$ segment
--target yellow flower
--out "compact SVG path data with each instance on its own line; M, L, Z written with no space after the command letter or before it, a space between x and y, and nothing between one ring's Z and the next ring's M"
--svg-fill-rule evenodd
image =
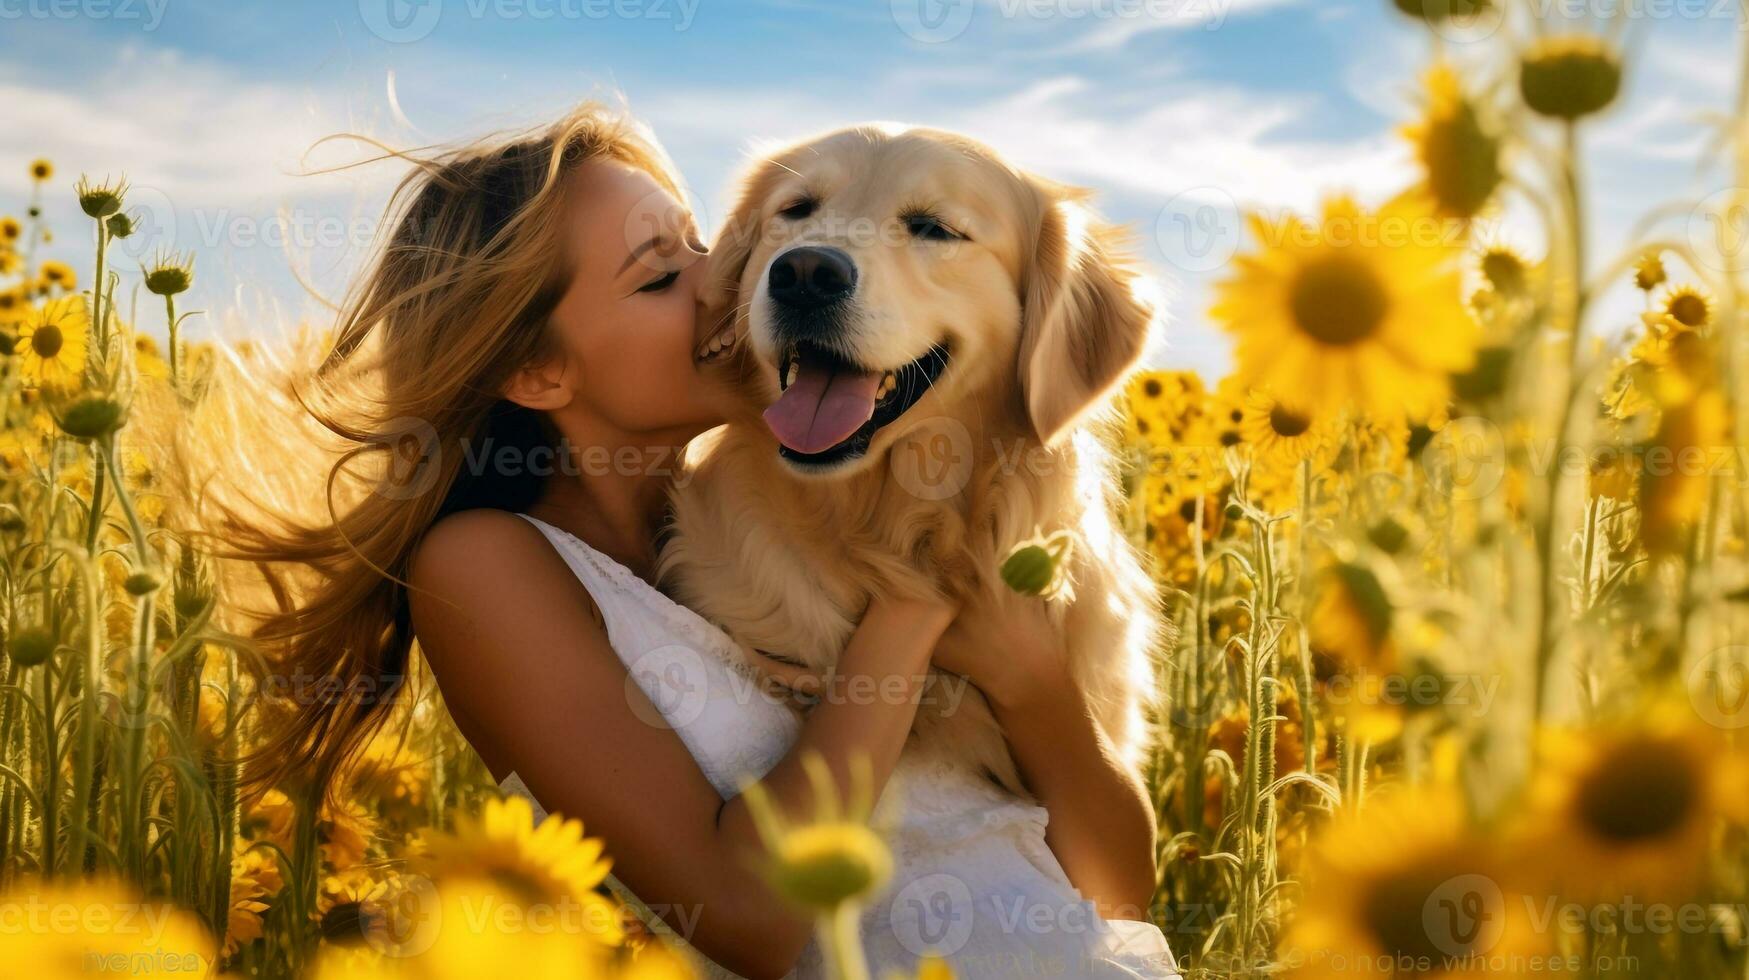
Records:
M1741 757L1728 748L1717 731L1683 718L1681 709L1654 709L1644 722L1589 731L1557 730L1545 733L1531 801L1517 836L1527 874L1581 899L1654 901L1687 899L1704 878L1713 832L1725 822L1741 823L1746 815L1745 780L1749 778Z
M22 292L16 288L0 289L0 325L9 325L21 322L29 312L29 306L26 298Z
M1603 39L1589 34L1568 34L1539 37L1522 57L1520 68L1520 92L1527 106L1539 114L1570 121L1599 111L1615 100L1621 86L1622 66L1619 54Z
M1320 224L1311 226L1290 215L1275 224L1254 215L1250 224L1264 251L1238 257L1236 275L1218 284L1212 315L1236 336L1237 375L1244 384L1307 399L1313 407L1332 412L1353 406L1382 417L1425 417L1443 405L1449 389L1449 374L1471 368L1480 333L1461 303L1458 250L1439 229L1441 222L1400 199L1376 214L1364 213L1351 199L1338 198L1326 203Z
M1548 937L1538 931L1529 911L1531 904L1508 884L1500 858L1464 828L1464 804L1455 794L1435 790L1389 796L1377 793L1360 812L1343 811L1316 841L1308 858L1307 895L1283 940L1292 977L1325 980L1363 976L1434 978L1519 975L1530 958L1549 951Z
M26 878L0 897L0 908L7 909L6 923L0 929L0 972L43 980L68 980L91 977L96 964L122 971L149 963L153 972L205 976L214 965L214 943L193 914L169 904L143 899L131 886L99 880L79 880L48 883ZM27 965L27 972L14 974L13 969Z
M10 216L0 217L0 243L8 244L16 241L21 237L22 227L17 218Z
M48 301L30 311L19 330L17 348L23 376L34 383L69 384L79 376L85 366L88 325L88 318L82 296L70 296Z
M1687 399L1665 409L1646 457L1640 492L1641 538L1651 552L1663 554L1683 554L1689 536L1705 508L1711 478L1730 471L1729 405L1719 389L1709 386Z
M1696 287L1684 285L1673 288L1666 293L1661 305L1664 314L1682 326L1691 329L1697 329L1709 323L1712 317L1712 300Z
M244 823L246 827L254 831L253 840L267 841L275 844L288 853L292 853L294 846L293 836L296 820L296 807L286 793L277 789L269 789L250 806Z
M254 848L233 857L230 903L222 957L229 958L245 945L264 936L263 914L270 908L272 898L278 894L283 884L280 868L276 856L266 848Z
M865 823L872 804L871 778L865 766L859 768L847 807L841 807L834 781L824 759L814 752L803 759L814 790L816 813L812 821L795 826L775 809L762 786L751 782L742 789L766 852L760 871L776 892L796 908L824 917L855 906L860 898L883 887L892 872L892 858L884 842Z
M691 973L666 951L649 948L627 963L615 964L608 949L572 915L521 908L525 899L518 890L495 877L452 875L428 889L410 889L393 904L406 907L405 921L369 925L368 946L325 944L311 974L317 980L351 980L355 978L405 978L409 980L476 980L480 977L513 977L519 980L635 980L681 980Z
M1480 108L1464 95L1456 72L1443 62L1426 73L1427 107L1422 121L1405 128L1405 136L1413 142L1425 175L1424 187L1440 215L1466 220L1475 217L1487 204L1502 182L1501 139L1490 129Z
M1296 464L1303 460L1318 460L1329 444L1330 428L1326 421L1315 416L1310 410L1261 390L1254 390L1245 398L1241 430L1245 443L1251 446L1257 459L1264 462Z
M1522 295L1529 286L1531 274L1530 264L1515 249L1505 245L1495 245L1484 250L1478 261L1480 271L1493 289L1501 295L1509 297Z
M53 165L48 159L38 158L30 163L30 174L33 180L40 181L45 181L53 177Z
M1650 292L1666 280L1667 273L1659 253L1654 251L1647 253L1636 261L1634 282L1637 288L1646 292Z
M42 263L39 274L42 280L46 285L66 291L71 291L77 287L77 279L74 270L66 263L54 260L47 260Z
M372 833L370 812L356 800L347 799L341 802L338 808L324 807L317 825L322 855L329 865L338 870L348 869L364 861Z
M600 839L585 837L582 822L552 814L536 827L530 802L517 796L488 802L481 816L458 815L453 833L428 828L419 838L424 851L417 864L434 879L466 875L496 882L526 902L552 905L564 902L576 903L594 923L598 940L617 945L624 937L613 903L599 892L610 866Z
M1385 587L1371 568L1352 562L1332 562L1320 575L1317 596L1308 624L1313 643L1352 666L1373 671L1388 669L1394 660L1392 629L1395 611Z

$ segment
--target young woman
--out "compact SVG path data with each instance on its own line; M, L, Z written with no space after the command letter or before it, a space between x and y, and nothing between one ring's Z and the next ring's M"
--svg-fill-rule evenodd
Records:
M779 809L801 817L816 804L800 758L818 753L844 787L864 767L896 820L894 886L863 921L876 968L909 967L924 948L942 949L963 976L1056 975L1167 976L1174 970L1160 931L1140 921L1153 887L1153 817L1135 776L1115 765L1079 694L1025 623L999 639L956 636L952 602L872 599L840 662L839 690L823 693L803 721L734 667L727 637L647 582L679 449L725 416L704 363L721 340L695 309L705 263L673 170L657 146L626 118L590 103L533 136L476 145L422 162L395 195L392 239L347 305L325 375L370 378L369 400L344 419L326 410L328 425L369 453L411 430L424 451L405 477L340 509L329 523L234 529L237 550L268 560L309 564L321 573L313 592L257 632L286 674L336 678L341 691L396 685L417 637L456 723L504 787L577 819L606 842L619 884L664 918L717 969L754 977L818 974L810 921L781 904L747 862L760 847L740 781L759 776ZM932 661L980 683L1001 659L1003 688L1016 755L1043 808L984 789L946 793L900 761L921 678ZM367 696L294 713L253 774L264 783L313 771L318 792L382 719L386 698Z

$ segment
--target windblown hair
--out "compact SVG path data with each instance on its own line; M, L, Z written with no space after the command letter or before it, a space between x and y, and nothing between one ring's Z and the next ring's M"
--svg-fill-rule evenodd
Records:
M426 530L448 513L472 508L524 509L540 492L540 476L471 465L484 447L529 450L556 442L545 417L499 397L512 373L548 352L548 319L568 286L564 236L568 175L587 161L610 160L642 170L678 197L680 180L658 144L624 113L591 101L539 130L432 153L384 152L414 165L391 197L384 226L393 230L342 305L329 349L292 367L278 391L256 370L219 371L208 400L246 414L249 421L231 425L234 446L187 448L183 457L231 454L237 465L209 464L194 524L214 556L261 573L266 598L248 630L267 676L259 679L271 728L262 748L245 759L244 784L254 791L289 783L327 794L337 773L381 725L407 678L413 638L405 573ZM318 509L250 486L276 465L295 466L314 455L327 467ZM290 411L261 407L274 396ZM325 452L312 454L313 435L321 437Z

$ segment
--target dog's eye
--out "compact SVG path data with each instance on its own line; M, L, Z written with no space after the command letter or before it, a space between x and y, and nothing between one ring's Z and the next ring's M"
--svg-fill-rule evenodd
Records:
M917 239L939 241L962 240L964 236L945 225L935 216L927 214L912 214L904 217L907 229L912 236Z
M805 219L814 213L818 207L818 202L811 198L803 198L788 205L780 210L778 214L786 219L795 220Z

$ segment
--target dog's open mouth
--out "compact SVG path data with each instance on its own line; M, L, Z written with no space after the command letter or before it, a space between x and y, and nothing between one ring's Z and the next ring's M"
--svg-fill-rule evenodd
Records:
M890 371L869 370L820 345L801 340L779 355L778 368L782 396L764 413L765 421L780 443L780 455L793 462L818 465L831 464L864 454L877 430L897 419L928 392L947 365L950 350L943 342L932 346L919 358Z

